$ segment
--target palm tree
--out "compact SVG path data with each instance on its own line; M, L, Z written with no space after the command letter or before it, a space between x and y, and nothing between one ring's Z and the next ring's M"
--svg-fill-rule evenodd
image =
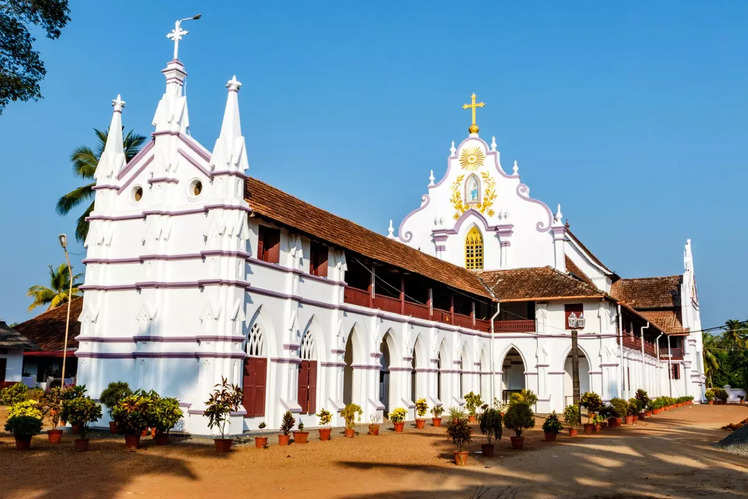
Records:
M86 219L93 209L94 205L93 201L95 181L79 187L62 196L57 203L56 210L59 214L64 215L70 212L73 208L90 199L90 204L78 219L75 234L77 240L84 241L87 234L89 225ZM108 129L104 131L93 129L97 139L96 152L86 146L81 146L74 151L71 156L74 174L86 180L93 179L96 168L105 146L108 133ZM137 134L131 129L124 138L123 143L125 157L128 162L137 154L146 137Z
M50 277L50 287L39 285L30 286L27 292L27 296L33 297L34 301L29 305L28 310L32 310L38 306L48 304L48 310L52 309L67 301L70 284L68 266L64 263L58 266L56 270L50 265L49 267ZM72 297L80 295L77 281L82 274L75 274L73 277Z
M722 336L727 347L731 350L740 349L748 347L748 341L745 339L748 338L748 323L737 320L727 320L725 323L725 330Z
M710 387L713 386L713 376L719 371L720 367L719 356L720 358L721 350L719 343L719 338L709 333L703 332L702 334L704 365L704 372L707 382Z

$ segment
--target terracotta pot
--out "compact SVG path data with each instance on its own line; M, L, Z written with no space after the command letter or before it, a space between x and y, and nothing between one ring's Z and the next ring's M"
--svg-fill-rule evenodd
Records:
M652 413L650 410L646 410L644 414L646 418L651 417Z
M148 429L143 429L141 432L141 437L146 437L148 435L149 431Z
M595 423L594 428L594 432L600 432L602 428L602 427L601 423Z
M320 441L326 441L330 440L331 430L331 428L321 428L317 431L319 431L319 437Z
M157 433L155 437L155 441L157 445L167 445L169 442L169 435L165 433Z
M594 431L594 424L592 423L585 423L583 426L585 435L586 434L592 434Z
M279 434L278 437L278 444L281 446L285 446L289 444L290 439L290 435L283 434Z
M268 437L255 437L255 444L256 448L263 448L267 447L268 439Z
M81 429L80 424L72 424L71 427L71 433L75 434L79 434Z
M630 424L634 424L634 419L632 415L627 415L625 418L625 424L632 425Z
M53 430L48 430L47 435L48 433L48 439L49 443L54 444L60 444L63 432L64 431L57 429L51 429Z
M32 436L15 436L15 448L20 451L29 450Z
M140 435L136 434L125 434L125 445L127 450L136 450L139 446Z
M308 438L309 432L298 431L294 431L294 443L301 444L305 444L308 442Z
M635 414L631 417L633 417L633 422L635 423L639 418L637 414Z
M569 428L569 435L570 437L574 437L578 435L578 430L575 428Z
M638 420L645 420L646 418L645 413L640 413L637 417Z
M511 445L513 449L519 450L523 449L524 441L524 437L522 436L516 437L518 436L511 436L510 439L511 441Z
M477 423L477 416L475 415L469 415L468 420L469 424L473 424Z
M660 408L656 408L658 409L653 409L653 414L656 415L660 414L662 411L662 409Z
M397 432L402 433L404 428L404 422L401 422L397 423L393 423L394 427L394 431Z
M615 426L621 426L623 423L623 418L621 417L616 417L615 419L616 423Z
M465 465L467 462L467 460L469 452L467 451L455 451L454 454L455 465Z
M355 430L352 428L345 428L345 437L349 438L353 438L355 435Z
M557 433L553 432L545 432L545 441L555 441L557 436Z
M152 428L150 431L150 434L152 438L155 438L157 434L157 430L156 428Z
M115 434L119 433L119 431L117 423L114 421L110 421L109 424L110 433Z
M77 451L83 452L89 450L89 439L84 439L80 438L82 439L75 439L74 442L74 449Z
M214 439L214 443L216 452L221 453L226 453L230 451L232 446L233 440L231 439Z
M435 427L440 427L441 425L441 417L435 417L433 418L432 419L432 425Z
M425 426L425 419L416 419L416 428L419 429L423 429Z
M481 447L482 451L482 455L486 457L493 457L494 455L494 451L495 447L494 444L482 444Z
M380 434L379 433L380 425L378 424L370 424L368 428L368 434L376 436Z

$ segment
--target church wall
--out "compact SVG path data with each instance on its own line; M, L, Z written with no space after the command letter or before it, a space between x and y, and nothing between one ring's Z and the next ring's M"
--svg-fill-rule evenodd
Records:
M565 254L573 263L577 265L584 274L591 279L596 287L609 294L612 282L607 272L598 265L587 255L582 251L570 240L570 236L565 236L564 250Z

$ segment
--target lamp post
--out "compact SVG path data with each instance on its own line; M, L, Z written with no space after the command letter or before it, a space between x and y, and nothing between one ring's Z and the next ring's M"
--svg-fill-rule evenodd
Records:
M59 242L64 252L68 269L69 277L69 285L67 305L67 310L65 332L64 339L63 356L61 374L61 389L64 389L66 364L67 348L72 296L73 276L67 246L67 238L66 234L60 234L58 237Z

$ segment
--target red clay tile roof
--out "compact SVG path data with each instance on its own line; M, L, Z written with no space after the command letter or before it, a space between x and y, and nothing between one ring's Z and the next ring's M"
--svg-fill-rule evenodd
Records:
M682 275L628 279L620 279L614 282L611 287L611 295L615 298L628 304L636 309L680 307L680 287L682 280Z
M27 350L36 348L36 345L13 328L9 327L4 321L0 321L0 348L18 349Z
M615 274L583 244L580 239L575 236L570 229L567 228L566 232L590 257L590 258L607 271L612 274Z
M680 310L642 310L638 312L647 319L651 323L663 331L670 334L680 334L687 333L689 329L683 327L680 316Z
M573 276L583 281L592 286L595 286L592 280L566 255L565 262L566 268L569 273L573 274Z
M67 302L35 317L15 326L16 330L31 341L37 344L39 349L45 351L63 351L67 308ZM68 337L68 349L77 348L78 343L75 337L79 335L80 325L77 319L81 312L84 298L79 297L74 299L71 303L70 326Z
M513 269L509 270L485 271L480 273L481 278L488 287L492 290L499 301L513 301L559 299L602 298L606 295L594 286L547 266L545 267Z
M388 238L312 205L254 178L248 177L245 184L245 197L249 203L252 212L295 229L339 247L345 248L369 258L380 261L423 276L464 291L490 299L490 295L478 279L477 274L429 255L397 241Z

